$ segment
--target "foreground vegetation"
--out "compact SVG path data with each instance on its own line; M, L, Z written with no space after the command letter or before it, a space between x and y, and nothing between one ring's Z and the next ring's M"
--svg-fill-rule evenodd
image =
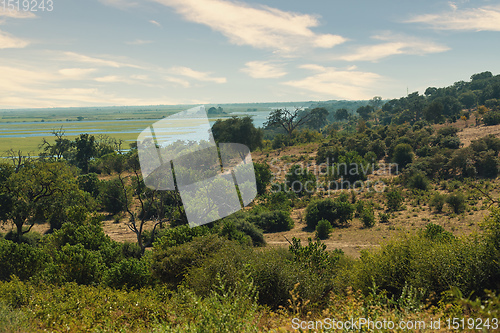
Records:
M345 109L329 110L327 104L304 110L274 110L263 129L256 129L248 116L217 121L213 130L217 142L239 142L251 147L259 161L254 163L259 197L248 208L208 225L189 229L179 192L154 191L144 186L135 145L125 153L116 139L82 134L74 139L56 131L54 141L43 141L38 159L18 154L0 164L0 220L13 228L0 238L0 332L70 331L75 332L233 332L296 330L296 318L305 321L301 328L319 329L316 322L328 317L347 321L351 319L441 321L441 331L450 331L447 320L464 320L459 329L467 331L469 318L481 318L481 331L493 331L500 316L500 211L495 180L499 172L500 139L491 135L476 139L464 148L457 134L457 122L477 119L470 126L491 125L498 109L500 77L481 72L465 82L443 89L429 88L424 97L416 94L384 103L378 97L357 109L357 116ZM430 217L418 231L401 230L400 235L352 259L341 250L328 250L324 242L359 219L364 229L393 226L392 222L425 213ZM480 211L488 212L485 219L473 221L479 231L460 235L437 223L439 217L462 218ZM290 231L303 218L309 241L288 237L288 247L266 247L265 235ZM126 224L137 241L121 243L112 240L102 229L102 220L107 217ZM286 147L315 143L312 150L296 156L280 155ZM50 229L44 236L32 231L37 224L50 224ZM276 175L276 159L284 174ZM342 164L344 168L330 167L332 162ZM298 221L296 211L304 212ZM154 226L146 231L147 222ZM331 190L345 185L344 190Z

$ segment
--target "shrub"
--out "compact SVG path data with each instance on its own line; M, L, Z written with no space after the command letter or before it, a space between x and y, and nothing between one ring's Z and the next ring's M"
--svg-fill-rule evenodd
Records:
M97 198L100 192L99 187L100 182L96 173L89 173L87 174L79 175L77 179L78 185L80 189L89 193L95 198Z
M24 243L33 246L37 246L42 238L42 235L37 232L32 231L27 233L23 234L19 238L19 243ZM4 237L6 240L10 240L18 243L17 232L18 231L12 230L8 232L7 233Z
M500 112L494 111L489 111L484 114L483 119L484 124L487 126L497 125L500 124Z
M155 249L159 249L166 250L169 248L180 245L190 242L193 238L210 234L214 232L214 230L210 229L206 226L199 226L191 229L188 225L181 225L173 228L165 229L161 229L156 236L156 240L154 244Z
M379 288L387 291L389 295L400 296L406 288L410 287L420 291L426 297L432 294L439 295L453 287L457 287L464 295L470 295L472 291L479 296L483 294L485 289L491 288L498 283L499 274L491 248L485 242L479 242L473 237L452 241L438 241L430 239L422 235L408 236L402 239L391 242L372 253L363 253L359 265L358 275L353 278L355 287L368 294L375 284Z
M445 230L442 226L431 223L430 223L426 225L426 228L424 232L424 237L425 237L432 240L439 241L449 241L455 238L452 233L449 232Z
M355 211L354 205L348 202L326 198L312 201L307 207L305 217L308 227L315 228L318 222L324 219L328 221L332 224L343 225L347 224L353 217L354 209Z
M316 189L316 176L304 167L296 164L291 167L289 171L286 175L286 182L287 190L291 190L299 196L301 196L314 193Z
M69 282L75 282L79 284L97 284L100 280L105 268L104 261L99 251L86 250L82 244L72 245L66 243L60 250L53 252L53 263L48 266L43 273L43 279L48 282L58 284Z
M319 221L316 227L316 237L319 239L325 239L329 238L329 236L332 230L332 227L330 222L324 219Z
M442 212L443 207L446 201L446 196L442 194L438 193L436 193L432 196L430 204L431 207L434 207L435 211L439 213Z
M126 195L122 187L120 180L115 179L108 181L102 181L100 189L100 200L103 206L104 210L114 215L126 209Z
M429 181L425 174L421 172L416 172L409 178L408 183L408 184L410 188L422 190L427 191L429 187Z
M364 208L361 214L361 221L362 221L365 228L370 228L374 226L375 224L375 217L373 209L371 206L368 206Z
M267 232L275 232L286 231L291 230L294 226L294 221L291 219L289 211L275 211L277 210L269 211L261 211L257 210L255 214L253 214L248 218L250 222L254 223L260 228Z
M405 143L400 143L394 148L393 157L393 161L398 164L399 171L400 170L404 168L413 161L413 150L411 146L409 144Z
M446 198L446 202L451 208L455 214L459 214L464 212L466 207L466 204L465 197L462 193L459 193L455 194L451 194Z
M116 288L137 289L150 285L152 281L152 277L147 260L141 260L134 258L128 258L114 264L105 272L102 280L105 285Z
M229 241L216 235L207 235L194 238L191 242L176 246L166 248L155 244L152 255L152 270L153 276L162 282L174 287L178 285L183 280L184 276L189 268L200 265L203 259L208 256L212 256L220 250Z
M270 182L273 176L271 171L269 165L265 163L260 163L254 162L255 178L256 178L257 192L260 196L266 192L266 189Z
M390 218L389 214L387 213L379 213L379 222L382 223L388 223Z
M22 243L18 244L11 241L0 238L0 280L9 280L13 274L20 279L25 280L38 274L50 263L51 259L41 248L34 247L30 245Z
M402 209L402 204L404 200L402 195L400 191L395 189L390 189L385 193L387 203L386 204L388 210L391 211L397 211L401 209Z

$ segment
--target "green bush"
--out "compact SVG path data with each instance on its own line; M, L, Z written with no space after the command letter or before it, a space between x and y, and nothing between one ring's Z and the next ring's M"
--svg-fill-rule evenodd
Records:
M312 201L307 207L305 216L306 222L309 228L315 228L318 222L324 219L328 221L333 225L343 226L347 225L352 218L355 210L354 205L346 201L334 200L329 198Z
M363 224L365 228L370 228L374 226L375 224L375 217L373 209L373 207L369 206L368 206L363 209L363 210L360 217Z
M430 204L431 207L434 207L435 211L439 213L442 212L443 207L446 201L446 195L440 194L441 193L436 193L432 196Z
M155 249L160 249L165 250L171 247L181 245L190 242L193 238L201 236L208 235L214 232L215 230L210 229L206 226L199 226L191 229L188 225L181 225L173 228L165 229L161 229L156 236L154 244Z
M313 194L316 190L316 176L312 173L308 171L308 169L300 165L295 164L291 167L289 171L286 175L286 190L289 191L290 190L295 193L299 196L303 196L307 194Z
M93 196L91 197L97 198L100 192L100 182L96 173L90 173L86 174L83 174L78 176L77 180L79 188L84 191L89 193Z
M99 283L106 266L100 252L88 250L81 244L74 245L66 244L60 250L53 252L53 262L47 266L43 273L43 280L49 283L60 284L68 282L74 282L87 285L95 284Z
M446 203L448 204L455 214L459 214L464 212L466 208L466 200L465 196L461 193L454 193L449 195L446 199Z
M319 239L325 239L329 238L329 236L332 230L332 227L330 222L324 219L322 220L320 220L316 226L316 237Z
M105 285L116 288L139 289L152 283L152 275L150 269L150 264L146 259L141 260L133 258L128 258L112 265L104 274L102 280Z
M40 248L22 243L18 244L11 241L0 238L0 280L9 280L13 274L20 279L25 280L38 274L51 262L51 257Z
M485 113L483 117L483 121L486 126L489 126L496 125L500 124L500 112L496 111L490 111L486 113Z
M99 197L103 207L103 209L113 215L114 215L126 209L126 194L125 194L121 183L119 179L113 179L115 180L103 181L101 182L100 191Z
M405 143L400 143L394 148L393 157L393 162L397 163L398 165L399 170L400 170L404 169L407 165L413 162L413 150L411 146L409 144Z
M177 286L182 280L190 267L195 267L201 264L202 260L206 257L215 255L229 241L216 235L207 235L205 236L195 237L192 241L176 246L166 248L160 244L154 247L151 258L152 264L151 268L154 277L162 282L167 284L172 287Z
M417 189L427 191L429 188L430 183L428 179L423 172L416 172L409 178L408 182L408 186L413 189Z
M269 165L265 163L260 163L254 162L255 178L256 178L257 192L260 195L264 194L266 191L267 186L269 185L271 180L273 176L271 171Z
M430 223L426 225L426 228L424 232L424 236L429 239L437 241L449 241L455 239L455 238L452 233L449 232L445 230L442 226L431 223Z
M367 252L363 253L356 269L357 275L351 278L354 280L353 287L369 294L375 284L379 289L388 291L388 295L400 296L406 287L410 287L420 291L426 297L433 295L440 295L452 287L456 287L465 295L469 295L473 292L477 295L483 295L485 289L496 288L500 274L490 246L484 242L478 242L474 237L453 241L437 241L423 235L409 236L382 246L382 248L371 253Z
M40 242L42 238L42 235L37 232L32 231L27 233L23 234L19 238L19 243L24 243L33 246L37 246ZM7 240L10 240L16 242L18 241L17 235L17 231L13 230L11 230L3 237Z
M395 189L388 189L386 193L385 192L386 200L386 206L389 211L397 211L402 209L402 206L404 199L400 191Z
M290 211L278 211L274 210L272 211L268 211L256 210L256 212L248 217L249 221L255 224L266 232L275 232L286 231L291 230L294 226L294 222L290 216Z

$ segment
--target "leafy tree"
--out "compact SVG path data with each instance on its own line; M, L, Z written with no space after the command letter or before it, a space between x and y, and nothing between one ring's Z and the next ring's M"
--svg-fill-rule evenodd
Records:
M394 148L393 159L394 162L397 163L399 168L401 169L405 168L408 164L412 163L413 159L414 156L412 147L409 144L405 143L400 143Z
M477 97L473 92L469 91L470 92L467 92L460 94L458 98L461 103L468 109L469 109L476 105L477 101Z
M10 221L17 227L17 238L19 239L22 234L29 232L35 223L45 221L54 212L49 210L51 209L54 199L64 206L64 200L72 199L70 193L76 194L78 190L75 181L75 175L66 163L58 162L29 161L18 172L9 174L9 170L4 169L3 174L5 178L2 184L0 184L0 196L1 200L0 207L0 220L4 222ZM30 226L27 230L23 230L24 225Z
M272 173L268 164L264 163L260 163L254 162L254 166L256 181L257 189L257 193L261 195L265 193L267 187L271 181L273 177Z
M314 108L310 113L309 123L314 129L318 130L325 126L327 122L328 110L322 107L318 108Z
M334 117L337 121L347 120L349 117L349 113L347 109L343 108L339 109L338 108L335 112Z
M40 155L47 158L59 160L63 158L68 158L70 151L72 147L72 143L70 139L65 138L65 133L62 127L58 130L53 130L52 133L55 137L55 143L51 143L44 138L42 139L43 141L40 147L42 151Z
M374 110L373 106L369 105L367 105L365 106L359 107L356 112L358 113L360 117L361 117L365 120L368 120L373 112L374 112Z
M240 117L232 116L234 117L224 120L218 119L211 128L216 142L231 143L239 143L244 144L252 150L262 147L263 141L262 142L263 135L262 130L255 128L252 118L248 116Z
M279 127L284 129L288 135L290 137L295 129L309 121L311 114L310 112L303 112L299 109L295 109L294 111L291 111L285 108L286 109L277 109L271 112L267 119L266 123L263 125L268 128Z
M89 163L92 158L95 157L97 152L95 138L93 135L85 134L80 134L80 136L75 139L74 145L76 150L74 158L75 163L84 173L88 173L89 169Z
M492 73L489 71L485 71L485 72L474 74L470 77L470 79L471 81L480 80L491 78L493 77Z
M377 110L381 108L383 104L382 97L380 96L376 96L371 99L370 98L369 105L371 106L375 109L373 110Z
M439 101L433 100L423 111L423 115L424 117L427 121L436 123L440 121L444 118L443 115L444 108L443 104Z

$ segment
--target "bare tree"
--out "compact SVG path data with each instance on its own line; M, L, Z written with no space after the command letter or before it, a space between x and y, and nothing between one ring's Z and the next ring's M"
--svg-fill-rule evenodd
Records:
M301 109L297 108L293 112L285 108L283 109L277 109L270 113L264 126L269 127L281 127L286 131L289 136L291 136L294 130L301 125L306 123L311 117L311 112L301 112Z

